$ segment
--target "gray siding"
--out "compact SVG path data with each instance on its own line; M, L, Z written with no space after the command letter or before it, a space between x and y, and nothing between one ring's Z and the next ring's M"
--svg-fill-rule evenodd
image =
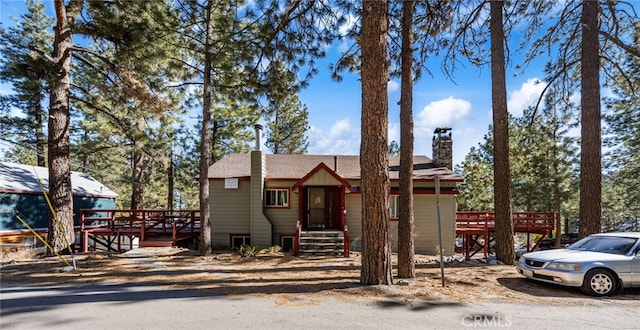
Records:
M295 234L296 230L296 223L298 219L299 193L294 193L289 190L289 208L264 208L264 213L271 223L273 227L272 241L276 244L280 245L280 235L284 234L286 235ZM266 184L265 189L274 188L289 188L296 182L292 181L268 181Z
M250 210L250 222L251 244L256 246L267 247L272 246L272 225L263 213L264 197L264 180L266 173L266 164L265 156L261 151L251 151L251 175Z
M211 222L211 236L213 245L229 245L229 234L233 234L250 233L250 181L246 180L239 180L238 189L224 189L224 180L209 180L210 196L210 202L211 208L210 212Z
M252 233L252 244L266 246L280 243L280 234L295 234L295 225L298 218L299 194L289 191L289 208L263 208L264 191L261 186L260 194L255 193L253 197L260 201L260 205L252 205L251 198L251 182L247 180L240 180L238 189L224 189L224 180L210 181L212 232L213 244L229 245L229 234ZM436 200L435 195L429 194L414 195L415 240L415 252L423 254L434 254L438 243ZM346 218L352 251L361 251L362 226L361 221L361 193L346 193ZM440 195L440 201L444 251L445 255L451 255L454 249L456 205L454 195ZM292 181L267 181L265 188L289 188L296 182ZM392 250L397 251L397 221L391 221L390 226L390 234ZM322 175L326 172L317 172L315 183L335 184L335 178ZM251 209L260 212L258 224L251 227ZM269 242L255 241L256 232L266 236ZM433 183L423 182L415 186L427 187L433 186ZM350 181L353 186L359 186L359 181Z
M415 252L422 254L434 254L438 241L436 200L435 195L430 195L423 194L419 195L414 195L415 247ZM347 212L347 222L349 233L351 249L355 251L361 251L361 239L362 235L361 216L361 194L347 194L346 198ZM445 256L453 253L455 233L455 200L453 195L441 195L440 200L444 252ZM393 251L397 251L397 221L390 222L390 238Z
M435 195L414 195L414 202L415 240L415 249L416 253L429 254L435 254L436 248L439 244L438 239L437 211ZM440 195L440 210L444 251L444 255L449 255L453 254L455 233L455 202L454 195Z
M349 193L351 194L346 194L346 221L348 229L348 233L350 240L350 249L356 251L361 251L362 228L361 219L362 209L361 200L362 202L361 194Z

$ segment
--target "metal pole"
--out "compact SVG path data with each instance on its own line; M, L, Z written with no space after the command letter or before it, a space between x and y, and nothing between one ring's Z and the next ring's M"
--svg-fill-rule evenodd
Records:
M442 286L445 287L445 280L444 267L443 252L444 250L442 238L441 218L440 209L440 184L439 175L435 173L435 186L436 200L437 216L438 234L440 250L440 268L441 272Z

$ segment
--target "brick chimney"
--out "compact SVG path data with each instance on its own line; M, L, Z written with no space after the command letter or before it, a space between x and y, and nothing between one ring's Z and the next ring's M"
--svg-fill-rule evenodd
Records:
M453 169L452 152L452 137L451 128L436 128L434 131L434 136L432 141L432 145L433 161L436 165L442 167L446 167L451 170Z

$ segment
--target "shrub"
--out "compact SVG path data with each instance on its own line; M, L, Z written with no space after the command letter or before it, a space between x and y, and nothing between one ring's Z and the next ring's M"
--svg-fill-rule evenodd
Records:
M261 252L266 253L274 253L281 252L282 250L282 249L279 245L275 245L268 248L262 250Z
M241 257L255 257L257 254L259 250L256 246L248 245L242 245L238 248L238 252Z

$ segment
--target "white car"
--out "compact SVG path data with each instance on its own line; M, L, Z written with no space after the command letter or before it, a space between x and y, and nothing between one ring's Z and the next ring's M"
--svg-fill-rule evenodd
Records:
M581 287L584 292L597 296L604 296L611 295L623 288L640 287L640 232L623 232L621 233L605 233L592 235L582 239L564 249L542 251L527 253L521 256L516 264L516 268L518 272L528 278L539 281L574 287Z

